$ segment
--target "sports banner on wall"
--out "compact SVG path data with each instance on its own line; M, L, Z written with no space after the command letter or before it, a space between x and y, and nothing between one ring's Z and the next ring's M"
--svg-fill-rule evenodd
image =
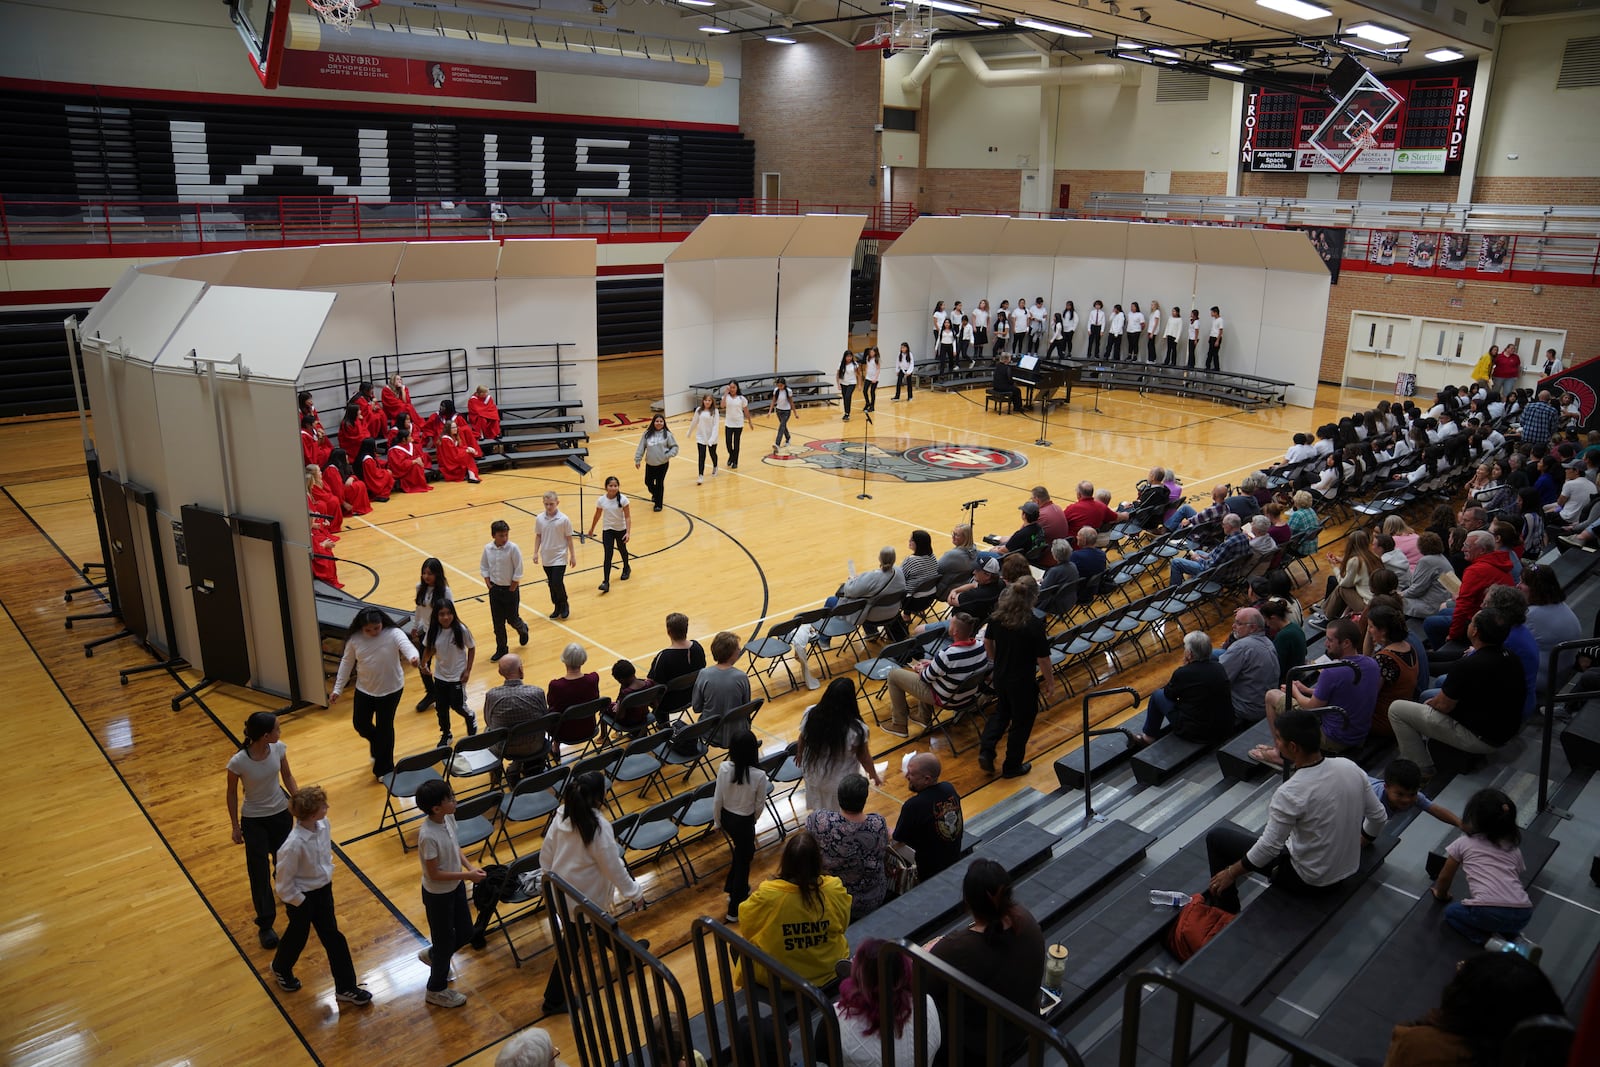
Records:
M1579 410L1579 426L1585 429L1600 428L1600 417L1596 416L1600 408L1600 357L1594 357L1567 370L1541 379L1537 386L1541 390L1549 389L1559 397L1561 393L1572 393L1577 399Z
M1328 227L1308 227L1305 231L1322 261L1329 271L1332 285L1338 284L1341 263L1344 253L1346 234L1344 228Z
M280 75L280 85L344 91L374 92L424 96L536 103L536 72L465 64L334 52L286 49Z

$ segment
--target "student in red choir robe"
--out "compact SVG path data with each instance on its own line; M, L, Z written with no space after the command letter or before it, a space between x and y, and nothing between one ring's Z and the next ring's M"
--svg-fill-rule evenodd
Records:
M416 463L420 465L425 477L432 473L434 466L433 459L421 442L410 414L402 413L397 416L395 421L386 434L388 447L392 448L402 437L409 437L412 450L411 454ZM428 481L437 480L437 477L429 477Z
M373 383L364 380L359 385L357 394L351 398L351 403L359 407L366 430L366 436L374 438L382 438L388 421L381 406L377 401Z
M339 538L329 533L327 523L323 520L314 517L311 524L312 532L312 561L313 577L337 588L344 588L338 578L336 562L332 555L333 549Z
M425 468L418 458L418 451L413 444L409 433L403 432L389 448L386 455L387 464L395 479L395 488L406 493L418 493L430 491L432 487L427 483Z
M466 416L459 414L453 400L447 398L441 401L438 412L423 423L415 435L424 448L436 442L446 424L454 426L457 442L465 447L479 448L477 455L482 456L478 438Z
M500 412L487 386L479 385L468 402L468 418L475 433L481 439L496 439L501 435Z
M381 392L381 405L386 418L392 423L401 412L410 417L413 428L423 422L412 401L408 387L404 384L401 374L397 371L391 377Z
M316 426L319 430L323 429L319 413L312 400L312 393L303 391L297 394L298 415L301 420L308 415L312 417Z
M387 501L394 488L394 476L376 456L376 441L371 438L365 438L360 446L357 464L361 478L367 488L370 501L382 502Z
M347 456L359 455L361 441L370 436L366 418L354 402L345 407L342 420L339 425L337 436L339 448L346 452Z
M330 489L324 481L321 469L313 464L305 468L308 508L313 515L322 515L328 523L329 532L337 533L342 529L343 513L341 498Z
M330 488L338 487L344 515L368 515L372 509L367 485L351 468L348 454L342 449L335 449L330 456L329 464L324 471L324 481Z
M470 447L460 440L453 425L447 425L440 437L438 447L439 469L444 480L454 482L465 481L476 484L480 481L477 460L482 452L475 447Z
M320 467L325 465L333 447L312 415L302 416L300 433L303 456L305 464Z

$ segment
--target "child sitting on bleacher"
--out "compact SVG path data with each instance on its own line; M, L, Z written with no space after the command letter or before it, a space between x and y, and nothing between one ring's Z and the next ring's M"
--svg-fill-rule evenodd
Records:
M1479 946L1496 934L1512 940L1530 921L1533 907L1520 879L1525 865L1520 848L1521 836L1514 803L1500 790L1482 789L1468 800L1461 822L1463 833L1446 848L1447 859L1430 891L1438 901L1450 901L1449 887L1458 868L1464 867L1470 895L1463 901L1449 903L1444 912L1445 923Z
M1377 799L1391 818L1414 807L1441 821L1458 828L1462 826L1460 819L1455 813L1433 802L1420 788L1422 777L1420 767L1412 760L1397 757L1386 766L1382 780L1369 777L1369 782Z

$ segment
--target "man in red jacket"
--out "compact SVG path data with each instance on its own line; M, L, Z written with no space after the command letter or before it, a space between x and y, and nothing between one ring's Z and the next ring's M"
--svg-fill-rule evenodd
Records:
M1487 591L1495 585L1510 585L1512 565L1509 552L1496 549L1493 534L1486 530L1474 530L1468 534L1463 550L1468 563L1464 571L1446 632L1442 614L1429 617L1424 624L1431 645L1436 647L1429 654L1430 668L1459 659L1469 647L1467 629L1472 618L1482 606Z

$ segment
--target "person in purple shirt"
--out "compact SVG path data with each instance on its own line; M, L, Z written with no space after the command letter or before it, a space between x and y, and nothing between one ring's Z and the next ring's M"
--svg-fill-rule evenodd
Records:
M1360 626L1348 619L1337 619L1330 622L1324 641L1328 657L1351 665L1347 667L1332 667L1319 672L1315 686L1310 688L1294 680L1294 704L1317 713L1322 722L1322 747L1327 751L1342 752L1362 744L1368 735L1381 681L1381 672L1375 660L1360 654L1361 642ZM1276 689L1267 691L1265 701L1266 717L1273 722L1285 706L1285 690ZM1282 767L1282 758L1273 745L1258 745L1250 751L1251 758L1274 767Z

